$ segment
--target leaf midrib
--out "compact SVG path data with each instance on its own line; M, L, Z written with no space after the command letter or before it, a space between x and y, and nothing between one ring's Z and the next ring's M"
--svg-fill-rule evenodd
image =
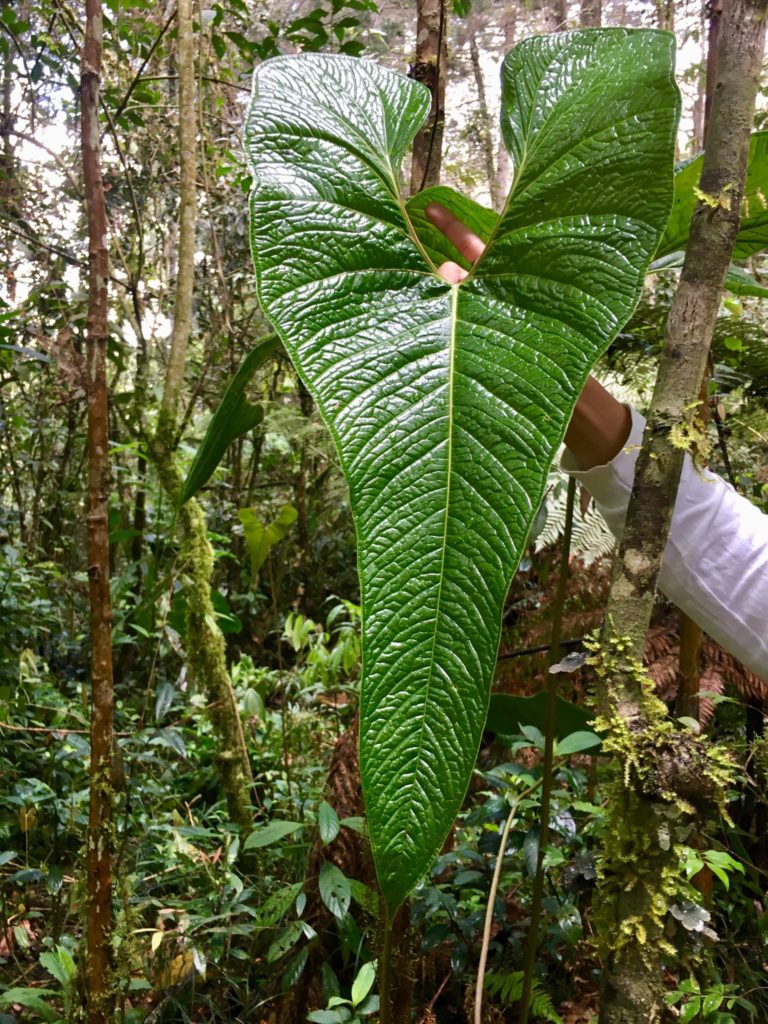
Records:
M460 284L455 284L451 286L448 385L448 414L445 510L440 558L440 569L438 591L436 599L434 624L432 642L429 660L429 671L424 696L416 764L421 763L430 694L436 658L436 649L445 575L445 563L450 513L453 469L454 391L457 311ZM408 784L408 791L412 790L416 783L415 776Z

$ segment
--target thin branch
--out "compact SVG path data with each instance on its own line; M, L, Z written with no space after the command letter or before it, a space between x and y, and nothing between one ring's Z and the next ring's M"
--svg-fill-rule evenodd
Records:
M246 93L250 93L250 88L246 86L242 86L228 80L205 75L198 76L200 80L223 85ZM144 76L142 81L171 81L178 80L178 75L169 74L163 75Z
M114 115L114 120L118 121L125 109L135 88L142 79L142 73L153 56L156 49L176 16L177 11L176 7L174 7L152 44L146 56L130 84L128 89L123 99L119 105Z

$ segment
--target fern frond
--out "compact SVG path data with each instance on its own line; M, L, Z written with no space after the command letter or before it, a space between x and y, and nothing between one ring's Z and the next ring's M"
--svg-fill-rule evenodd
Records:
M494 996L504 1003L510 1005L519 1002L522 995L524 973L521 971L514 972L488 972L485 976L485 986L490 995ZM557 1013L550 997L539 980L534 979L531 997L531 1013L534 1018L544 1020L552 1024L563 1024L562 1018Z

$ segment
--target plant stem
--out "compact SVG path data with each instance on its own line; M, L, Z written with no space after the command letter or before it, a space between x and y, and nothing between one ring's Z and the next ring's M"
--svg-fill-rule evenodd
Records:
M543 783L540 810L539 838L529 927L526 942L523 983L521 996L519 1024L527 1024L529 1013L538 940L538 925L543 898L544 876L543 862L548 840L554 747L554 738L558 676L550 671L547 687L547 698L545 726L545 745L542 772ZM566 511L557 589L553 612L551 641L549 650L551 662L555 663L560 646L563 612L566 597L576 489L576 480L570 476L568 483Z
M536 783L517 796L513 802L502 831L500 844L490 888L484 924L483 935L477 973L474 1015L474 1024L482 1024L483 990L495 900L498 889L508 837L520 802L536 790L540 784L540 779Z
M391 1003L391 965L392 943L392 918L387 908L384 917L384 930L381 954L379 978L380 1006L380 1024L392 1024Z

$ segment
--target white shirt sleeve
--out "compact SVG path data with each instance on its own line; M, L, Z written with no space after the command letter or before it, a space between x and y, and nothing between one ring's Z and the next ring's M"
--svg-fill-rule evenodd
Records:
M707 471L699 472L686 456L659 579L659 589L716 641L758 675L768 676L768 518L721 478ZM632 427L625 448L608 464L582 472L571 453L566 448L560 468L582 482L593 498L615 536L621 537L645 422L636 411L632 410Z

